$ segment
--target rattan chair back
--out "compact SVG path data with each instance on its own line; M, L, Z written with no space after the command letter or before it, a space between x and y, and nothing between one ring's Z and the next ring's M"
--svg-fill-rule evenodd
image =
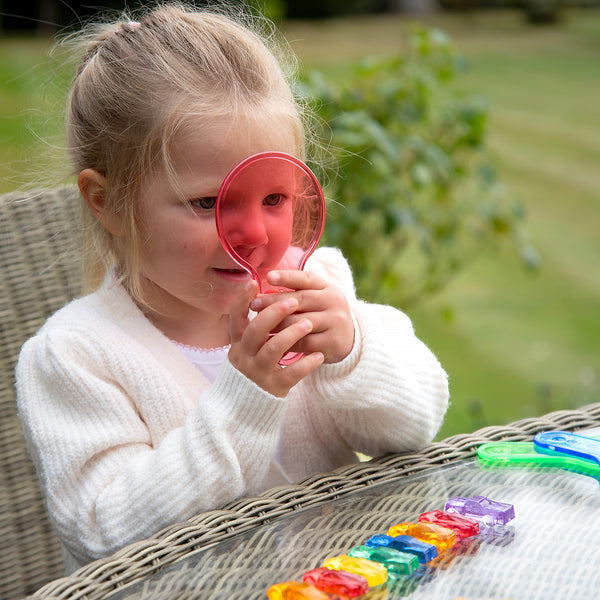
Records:
M0 197L0 598L10 600L28 595L49 581L64 574L59 543L49 521L45 503L27 450L16 410L14 378L14 369L21 346L42 325L49 315L80 293L80 245L78 233L79 195L75 187L65 187L58 190L27 194L7 194Z

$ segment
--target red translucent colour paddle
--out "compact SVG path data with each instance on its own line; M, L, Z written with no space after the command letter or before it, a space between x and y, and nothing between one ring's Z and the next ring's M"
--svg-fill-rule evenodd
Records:
M216 202L216 226L221 243L230 257L258 283L260 293L282 292L285 288L273 288L266 279L267 272L276 269L303 269L308 258L316 247L322 235L325 219L325 203L321 186L313 173L303 162L291 155L279 152L264 152L250 156L233 168L222 183ZM279 364L286 365L300 358L303 354L290 352L283 357Z

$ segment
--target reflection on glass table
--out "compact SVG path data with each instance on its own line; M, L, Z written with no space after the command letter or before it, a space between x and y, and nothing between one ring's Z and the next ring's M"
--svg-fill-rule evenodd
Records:
M364 598L371 600L405 598L436 600L470 599L555 600L596 598L600 587L600 570L597 557L600 547L600 486L594 478L554 468L513 469L484 467L475 461L465 461L451 466L435 468L394 482L370 487L353 494L281 518L215 546L195 552L150 578L110 596L111 600L196 600L265 599L267 589L273 584L293 580L302 581L305 572L322 566L329 557L345 554L355 546L362 545L373 535L384 533L394 524L404 521L416 521L421 513L442 509L449 498L481 495L514 505L516 518L508 525L482 528L480 534L463 540L414 572L410 577L392 580L371 590Z

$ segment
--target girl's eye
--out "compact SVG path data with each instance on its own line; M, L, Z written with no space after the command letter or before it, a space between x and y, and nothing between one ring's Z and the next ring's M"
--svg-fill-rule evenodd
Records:
M206 197L198 198L191 200L191 205L195 208L206 210L210 210L215 208L217 197L213 196L211 197Z
M263 201L265 205L271 206L275 206L281 203L284 199L284 198L283 194L276 193L272 193L265 197Z

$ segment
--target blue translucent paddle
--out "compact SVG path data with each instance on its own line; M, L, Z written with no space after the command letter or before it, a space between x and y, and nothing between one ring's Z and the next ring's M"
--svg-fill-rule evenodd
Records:
M599 440L569 432L557 431L537 433L534 438L534 447L539 452L547 454L551 454L566 455L589 461L593 461L600 466L600 440Z

